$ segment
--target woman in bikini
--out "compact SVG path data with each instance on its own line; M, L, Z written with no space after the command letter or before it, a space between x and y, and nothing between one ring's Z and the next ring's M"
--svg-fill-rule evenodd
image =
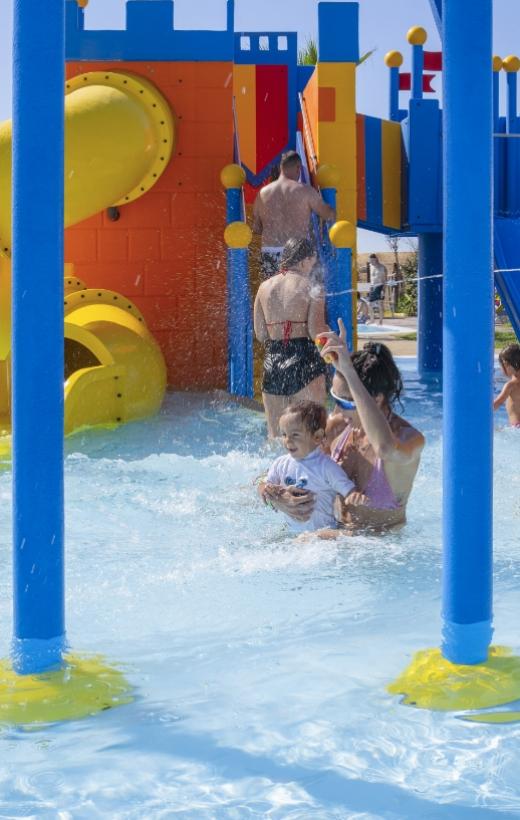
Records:
M267 419L269 439L279 435L279 419L285 408L293 402L302 398L324 404L326 395L325 378L326 367L313 341L316 336L329 329L325 321L325 307L323 290L311 282L310 274L316 262L316 250L308 239L291 239L285 244L280 264L280 272L261 284L257 293L254 306L254 326L256 338L265 345L262 393Z
M351 356L347 348L345 330L340 319L340 336L327 332L328 341L321 351L322 356L333 354L337 356L331 394L337 406L329 419L327 431L332 458L340 464L355 484L355 489L344 501L336 500L335 517L349 533L364 529L380 532L405 524L406 506L418 467L425 437L391 409L402 391L401 376L389 350L384 344L370 343ZM313 508L314 500L311 494L295 496L285 488L264 484L260 489L263 498L276 508L300 520L307 520Z

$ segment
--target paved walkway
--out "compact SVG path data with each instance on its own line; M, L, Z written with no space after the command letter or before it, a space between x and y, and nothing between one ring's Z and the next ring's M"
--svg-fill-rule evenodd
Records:
M413 340L402 339L398 334L394 336L390 335L383 337L378 333L379 325L373 324L374 334L372 337L369 331L358 336L358 346L360 349L365 341L382 341L387 345L395 356L417 356L417 342ZM384 324L409 330L411 334L417 332L417 317L395 317L385 316L385 320ZM372 327L372 324L367 327Z

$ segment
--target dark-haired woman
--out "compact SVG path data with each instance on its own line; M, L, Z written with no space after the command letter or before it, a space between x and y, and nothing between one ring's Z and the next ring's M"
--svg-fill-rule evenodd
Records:
M346 345L345 328L340 320L340 336L327 332L328 341L321 352L322 356L336 354L335 372L331 394L336 403L335 411L328 420L328 434L332 458L341 465L355 485L355 489L345 501L336 500L335 518L349 531L364 529L380 532L403 524L406 519L406 506L417 471L425 437L393 410L394 403L398 401L402 388L401 376L389 350L384 344L368 343L363 350L350 355ZM301 520L313 510L312 497L295 499L281 489L266 485L261 494L278 509Z
M329 329L325 321L325 307L323 290L311 281L311 272L316 262L316 253L313 244L307 239L291 239L285 244L280 264L280 272L261 284L256 295L254 310L254 326L256 338L265 345L262 395L267 418L269 438L279 436L279 418L288 405L297 400L309 400L325 404L325 365L314 343L315 337Z

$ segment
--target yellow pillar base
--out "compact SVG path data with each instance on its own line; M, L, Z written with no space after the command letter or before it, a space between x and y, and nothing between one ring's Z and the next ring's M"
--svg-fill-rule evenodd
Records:
M507 647L490 647L488 660L484 663L471 666L453 664L444 658L439 649L428 649L417 652L409 666L387 689L392 694L403 694L402 703L420 708L442 711L475 710L500 706L520 699L520 658L513 655ZM502 711L457 716L468 721L498 723L512 723L520 720L520 711Z
M14 725L46 724L60 721L81 719L111 708L132 702L133 698L131 688L120 671L107 665L101 656L82 657L75 655L66 655L64 667L56 671L32 675L20 675L15 673L9 661L0 661L0 723Z

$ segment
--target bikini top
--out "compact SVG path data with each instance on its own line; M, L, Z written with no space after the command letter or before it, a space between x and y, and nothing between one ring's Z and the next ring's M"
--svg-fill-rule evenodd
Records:
M377 458L373 467L371 475L363 492L370 500L376 509L398 509L402 506L398 501L390 485L384 469L384 465L381 458ZM339 464L353 429L349 423L336 445L331 452L331 458Z
M279 325L283 325L283 344L286 345L291 338L292 329L294 324L307 324L307 320L283 320L285 321L266 323L267 327L270 327ZM283 277L288 273L289 269L287 268L280 268L279 272Z
M279 325L283 325L283 344L286 345L291 338L292 329L294 324L307 324L307 320L283 320L285 321L266 323L267 327L271 327Z

